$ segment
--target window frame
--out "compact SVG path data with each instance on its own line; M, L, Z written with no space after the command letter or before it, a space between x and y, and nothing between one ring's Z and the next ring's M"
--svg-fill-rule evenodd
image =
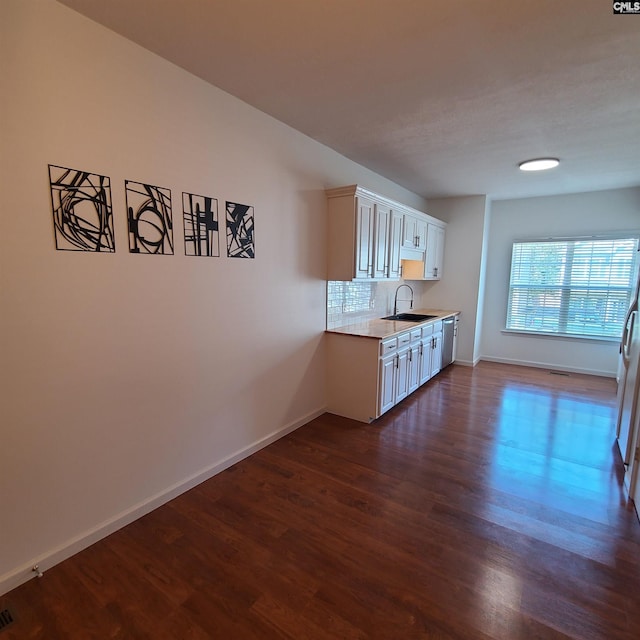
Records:
M502 333L542 338L553 338L565 340L619 342L620 336L606 335L594 333L584 333L567 331L570 318L567 305L572 291L580 290L580 286L572 285L569 279L574 265L570 262L569 271L563 275L563 284L554 284L529 282L525 285L519 285L523 289L539 284L538 289L555 290L559 293L560 299L558 323L564 322L564 331L560 331L560 325L557 331L531 328L521 328L514 326L514 322L509 323L511 317L519 317L525 321L528 316L524 314L515 314L512 302L513 291L518 288L518 283L514 284L514 262L516 245L552 243L569 245L574 252L578 243L605 241L635 241L635 251L629 279L629 286L622 288L628 290L628 296L629 302L632 295L640 266L640 231L620 231L586 236L575 236L515 239L511 242L511 246L504 327ZM606 290L606 296L614 287L593 286L594 289ZM622 326L619 333L622 334Z

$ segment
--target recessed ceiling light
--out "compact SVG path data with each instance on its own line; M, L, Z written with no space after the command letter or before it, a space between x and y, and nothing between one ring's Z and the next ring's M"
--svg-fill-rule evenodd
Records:
M550 169L558 166L559 162L558 158L540 158L522 162L519 165L520 170L525 171L540 171Z

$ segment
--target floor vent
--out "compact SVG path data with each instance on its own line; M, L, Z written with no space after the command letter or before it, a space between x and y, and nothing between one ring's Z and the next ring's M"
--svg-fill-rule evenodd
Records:
M0 611L0 632L10 626L15 620L15 619L11 611L7 608Z
M570 374L566 372L561 371L557 371L551 370L549 373L552 375L554 375L570 377Z

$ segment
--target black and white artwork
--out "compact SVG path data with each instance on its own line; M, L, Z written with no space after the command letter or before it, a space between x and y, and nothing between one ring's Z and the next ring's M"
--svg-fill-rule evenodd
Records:
M226 201L226 221L227 253L228 257L243 258L255 258L254 233L254 210L252 206Z
M83 171L53 165L49 165L49 173L56 248L60 250L99 252L115 252L115 243L110 181L109 177Z
M218 200L214 198L183 192L183 207L185 255L195 256L219 257L219 252Z
M173 231L171 197L170 189L140 183L126 180L125 183L130 253L162 254L173 255Z

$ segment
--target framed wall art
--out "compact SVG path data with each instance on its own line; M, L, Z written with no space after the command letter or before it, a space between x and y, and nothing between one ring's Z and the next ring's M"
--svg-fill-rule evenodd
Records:
M254 231L254 209L252 206L226 201L226 227L227 249L227 256L235 258L255 258Z
M185 255L195 256L219 257L219 244L218 201L214 198L183 192L183 209L184 231Z
M173 230L171 196L171 189L164 188L142 183L126 180L125 185L130 253L137 253L173 255Z
M48 164L56 249L70 251L115 252L114 228L110 181L109 177L84 171Z

